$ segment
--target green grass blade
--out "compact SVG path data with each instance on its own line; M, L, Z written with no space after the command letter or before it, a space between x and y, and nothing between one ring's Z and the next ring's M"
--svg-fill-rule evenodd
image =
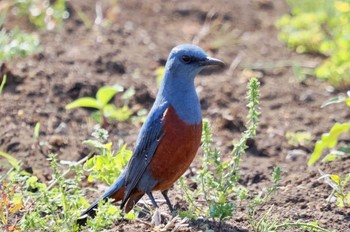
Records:
M19 165L19 161L15 158L7 153L2 151L0 151L0 156L1 156L7 159L10 164L17 170L21 169L20 168Z
M313 165L316 161L320 159L322 153L325 148L333 148L338 142L338 138L340 134L348 132L350 129L350 123L335 123L331 129L329 133L327 133L323 134L321 139L316 142L314 150L309 159L308 164L309 166Z
M1 82L0 89L0 93L1 95L4 86L7 80L7 76L5 73L3 76L2 84Z
M79 99L78 99L66 105L65 107L67 110L80 107L85 107L99 109L102 107L97 100L91 97L84 97Z
M97 101L103 105L105 105L111 100L114 95L122 91L123 91L123 87L118 85L114 85L116 86L105 86L100 88L97 93L96 96Z

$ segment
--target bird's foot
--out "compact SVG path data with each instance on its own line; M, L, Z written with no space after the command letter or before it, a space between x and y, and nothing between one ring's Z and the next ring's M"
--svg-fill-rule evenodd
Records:
M152 217L152 219L151 223L155 226L159 226L161 223L161 214L158 208L157 207Z

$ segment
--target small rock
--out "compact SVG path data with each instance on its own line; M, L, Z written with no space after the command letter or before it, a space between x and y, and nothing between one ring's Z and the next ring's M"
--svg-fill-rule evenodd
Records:
M290 150L287 155L286 158L286 160L295 161L296 161L299 156L306 156L307 154L304 150L298 149L293 149L295 150Z
M51 146L61 147L62 146L66 144L63 137L59 135L52 135L49 139L49 141L48 141Z

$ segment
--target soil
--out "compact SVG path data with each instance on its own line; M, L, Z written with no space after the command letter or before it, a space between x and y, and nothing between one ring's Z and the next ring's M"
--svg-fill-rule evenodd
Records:
M93 96L101 86L118 83L126 88L134 87L136 92L128 104L136 116L139 109L150 109L157 91L155 69L164 63L171 48L178 44L196 42L211 55L228 63L225 71L213 70L205 72L197 78L196 84L202 105L203 116L210 120L214 133L214 140L223 157L229 159L233 140L239 139L246 120L246 84L250 77L257 76L261 83L261 121L256 138L250 141L247 155L242 159L241 183L251 191L258 193L271 183L271 173L274 166L279 165L283 170L281 189L268 205L261 208L263 213L273 204L272 216L281 220L310 222L317 221L320 226L336 231L350 231L350 210L337 207L334 202L326 202L332 189L319 179L318 167L324 172L345 175L350 168L350 159L345 157L339 161L310 167L306 163L314 145L296 147L289 144L285 136L287 132L306 131L312 133L314 142L336 122L344 122L350 120L350 113L341 105L334 105L324 108L319 108L324 101L339 94L326 83L311 77L300 82L293 73L293 63L314 67L323 60L315 55L302 55L294 53L277 39L278 32L274 26L275 21L290 10L283 0L219 0L201 1L121 0L112 8L110 1L77 0L68 2L70 18L65 21L63 27L54 31L39 32L41 40L41 51L32 56L2 64L2 72L7 72L8 80L0 99L0 149L23 161L25 168L46 181L51 178L47 158L49 153L56 153L61 160L78 160L85 156L89 150L81 142L90 137L94 124L87 109L64 110L66 104L80 97ZM221 224L203 221L190 222L185 231L200 231L210 227L215 231L251 231L248 222L244 206L239 206L236 214L232 219ZM141 126L140 122L125 121L109 125L110 138L116 145L121 139L132 148ZM82 10L90 21L94 24L96 3L101 5L103 15L111 22L107 26L95 25L91 28L86 27L77 12ZM148 224L141 219L133 222L119 222L110 231L128 231L153 230ZM173 203L186 206L178 189L172 188L169 194ZM41 122L39 140L33 138L34 125ZM198 152L197 158L192 165L194 171L198 166L202 151ZM24 21L22 26L28 30L35 30ZM114 103L119 106L123 103L116 96ZM2 174L8 167L0 165ZM203 33L210 26L209 34ZM7 27L12 27L14 23L9 22ZM168 210L163 204L161 209ZM293 229L288 231L305 231Z

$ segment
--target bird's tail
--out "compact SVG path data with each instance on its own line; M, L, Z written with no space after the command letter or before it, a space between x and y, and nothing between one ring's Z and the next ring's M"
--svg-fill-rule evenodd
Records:
M83 212L77 221L78 225L85 225L87 220L87 216L94 217L96 216L96 212L95 209L98 205L101 200L105 200L109 198L113 198L115 202L123 199L124 195L125 185L124 187L125 177L124 171L113 184L96 200Z

